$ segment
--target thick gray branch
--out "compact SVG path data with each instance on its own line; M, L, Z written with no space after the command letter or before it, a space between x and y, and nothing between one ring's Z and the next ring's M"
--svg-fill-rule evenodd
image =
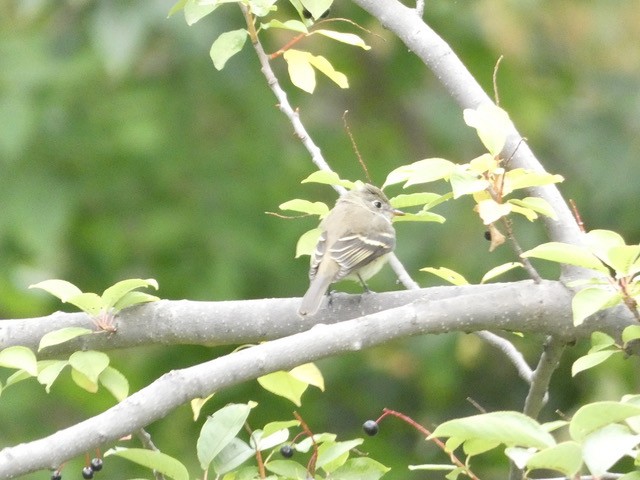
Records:
M391 31L417 56L423 61L452 97L463 108L476 108L481 105L493 102L447 43L418 16L414 10L395 0L352 0L357 4L379 20L382 25ZM557 188L552 185L529 189L531 194L546 199L554 209L557 215L557 221L544 216L545 225L551 240L575 244L582 244L582 235L568 206ZM544 169L513 124L504 151L507 158L513 154L510 167L520 167L540 171ZM585 272L566 265L562 272L568 277L574 277ZM494 68L491 64L486 68Z
M332 324L388 309L404 306L413 302L441 328L434 330L422 330L416 333L439 333L456 331L473 332L484 330L505 330L546 334L567 340L588 336L594 329L595 322L587 322L577 329L573 327L571 317L571 293L560 282L546 281L536 285L531 280L512 283L442 287L362 295L333 294L331 306L325 305L316 316L302 319L296 313L300 298L212 302L180 301L163 300L123 311L116 319L117 332L113 334L103 332L82 337L70 342L42 350L40 358L60 357L81 349L109 350L154 344L234 345L276 339L307 330L317 324ZM48 332L69 326L81 326L95 328L87 315L80 313L66 313L58 312L49 316L22 320L4 320L0 322L0 349L15 345L23 345L36 350L41 337ZM622 308L602 313L597 320L598 329L616 336L633 320ZM446 309L434 307L446 300L450 300Z

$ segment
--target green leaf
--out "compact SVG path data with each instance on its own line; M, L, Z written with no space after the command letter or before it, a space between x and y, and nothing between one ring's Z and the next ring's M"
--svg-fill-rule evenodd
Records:
M540 451L532 455L529 459L526 465L528 470L543 469L548 469L561 472L565 476L572 478L575 474L579 472L582 466L582 447L576 442L570 441L566 441Z
M403 188L413 185L431 182L443 179L448 179L456 166L453 162L440 158L429 158L396 168L388 174L382 188L384 188L389 185L405 182Z
M471 127L475 128L480 139L489 152L494 156L499 155L505 145L507 134L512 125L507 112L492 104L484 104L475 109L464 109L463 114L465 123Z
M640 245L626 245L624 246L612 247L608 252L608 259L606 261L616 272L620 276L627 276L636 273L635 262L637 261L640 254Z
M611 289L605 286L604 288L595 286L593 287L586 287L575 294L572 300L573 322L575 326L581 325L587 317L599 311L620 303L622 298L620 292Z
M312 94L315 89L316 83L315 72L311 64L310 59L311 54L308 52L303 52L293 49L288 49L283 55L283 57L287 63L288 71L291 80L294 85L304 91Z
M197 443L197 455L203 470L207 470L211 462L222 450L226 445L230 443L243 426L251 410L251 406L247 404L230 404L217 411L207 419L201 430Z
M71 371L71 377L74 382L81 388L91 393L95 393L98 391L99 387L97 382L90 379L80 371L73 369Z
M482 278L480 283L483 284L488 281L493 279L500 275L501 275L513 269L518 268L523 268L523 264L519 262L509 262L504 264L497 266L489 270Z
M390 199L391 205L395 208L402 209L400 208L410 207L418 205L424 205L431 204L444 196L435 193L425 192L420 192L422 193L405 194L401 194L397 196Z
M625 327L622 333L622 339L624 343L627 343L634 340L640 339L640 325L632 325Z
M615 350L602 350L592 353L590 353L579 358L573 363L572 368L572 376L576 376L577 374L583 371L594 367L602 363L616 353L623 353Z
M251 433L250 444L251 448L261 451L269 449L286 442L289 437L289 432L288 428L282 428L267 435L265 435L263 430L256 430Z
M274 5L277 0L249 0L249 5L252 13L259 17L263 17L278 9ZM237 3L237 0L233 0L234 3Z
M275 474L287 479L307 479L307 469L297 462L290 460L273 460L265 463L266 469Z
M314 363L308 363L296 367L289 371L289 374L296 379L318 388L322 391L324 391L324 379L321 372L318 368Z
M362 38L355 34L350 33L346 33L329 30L322 29L318 29L311 32L313 34L319 34L338 41L343 43L348 44L359 47L365 50L369 50L372 48L366 44Z
M317 468L322 468L328 473L333 471L346 462L350 450L362 444L364 440L361 437L353 440L340 442L323 442L318 448L318 454L316 464Z
M103 308L103 302L101 297L94 293L88 292L84 293L81 293L72 297L67 299L67 302L75 306L89 315L94 318L98 316L101 312Z
M610 424L589 434L583 441L582 450L584 461L591 473L595 476L599 477L608 472L608 470L622 458L630 453L640 442L640 435L635 435L625 426L617 424Z
M129 384L127 379L121 372L110 366L107 366L101 373L99 377L99 381L114 397L119 402L125 399L129 394Z
M393 222L429 222L444 223L446 220L444 216L423 210L415 214L411 213L406 213L403 215L394 217Z
M307 52L302 52L308 54L308 58L311 65L324 74L341 88L345 89L349 87L347 77L343 73L336 71L330 62L324 57L319 55L315 56Z
M451 420L439 425L430 437L455 437L465 440L482 438L486 441L497 441L509 446L534 447L540 449L555 445L555 440L539 423L522 413L509 411L499 411Z
M512 205L508 203L499 203L490 198L478 202L476 208L484 224L488 225L495 222L501 218L508 215L512 210Z
M544 172L537 172L521 168L517 168L508 171L505 175L505 191L508 192L519 189L547 185L564 181L564 177L560 175L555 175Z
M45 386L45 391L49 394L52 385L64 368L68 365L68 361L58 360L51 360L47 361L43 361L39 362L39 372L37 378L39 383Z
M247 460L255 455L255 450L248 445L243 441L237 438L232 438L230 442L213 458L211 464L215 472L219 475L221 475L237 468Z
M229 59L236 54L241 51L246 41L248 34L245 29L236 29L238 30L229 31L221 34L213 43L210 50L210 56L216 69L218 70L222 70Z
M499 446L500 442L494 439L489 440L482 438L473 438L465 441L463 448L464 451L467 456L473 456L481 454L491 450Z
M219 5L214 3L212 4L203 4L197 0L187 0L183 5L185 20L188 26L192 26L201 19L213 12ZM174 13L174 8L175 9L177 5L170 10L170 15Z
M331 6L334 0L301 0L301 2L304 7L311 14L314 19L319 19Z
M593 353L602 350L616 344L615 343L615 340L610 336L602 332L595 331L591 335L591 344L592 346L588 353Z
M445 267L433 268L435 267L427 267L419 270L424 271L435 275L445 280L454 285L460 286L461 285L467 285L470 283L461 274Z
M150 278L148 279L127 279L116 283L104 291L102 295L103 304L106 309L109 309L115 306L128 293L136 289L141 288L152 287L158 290L159 286L155 279Z
M322 231L320 228L314 228L304 233L298 240L296 246L296 251L295 258L305 255L311 255L314 251Z
M189 0L178 0L171 8L168 13L167 18L169 18L181 10L183 10L188 1Z
M94 332L90 329L79 327L66 327L49 332L42 337L39 343L38 351L50 346L57 345L65 342L77 337L93 333Z
M334 471L332 473L332 478L343 480L378 480L386 473L390 471L390 468L368 457L349 458L346 463Z
M21 381L29 379L33 377L33 375L29 374L27 371L23 370L18 370L8 377L5 383L5 388L17 383Z
M82 293L80 289L68 281L57 279L52 279L50 280L46 280L29 286L30 289L37 288L44 290L57 297L63 302L67 302L69 298L73 297Z
M159 297L143 292L136 291L132 291L127 293L121 298L116 303L113 308L118 312L132 306L138 305L151 302L159 301L161 299Z
M97 384L100 374L106 369L109 364L109 356L102 352L94 351L88 350L90 351L82 351L74 352L69 358L69 363L73 369L81 373L89 379L92 383Z
M301 21L297 20L289 20L282 22L276 19L273 19L268 22L261 24L261 28L264 29L275 28L288 30L306 34L309 33L307 27Z
M192 409L194 423L198 419L202 408L214 395L216 393L213 393L205 398L196 398L191 400L190 405Z
M308 384L292 376L289 372L281 371L277 371L261 377L257 379L259 383L264 389L292 401L297 407L301 406L301 396L306 391Z
M281 430L299 426L300 422L297 420L288 420L286 421L279 421L271 422L265 425L263 429L263 437L265 438Z
M519 469L523 470L531 456L539 450L533 448L511 447L507 447L505 450L505 454Z
M32 376L38 376L37 360L35 355L29 348L22 346L12 346L0 351L0 367L23 370Z
M553 219L557 219L557 216L554 210L551 206L545 199L538 197L527 197L521 200L517 199L512 199L508 202L517 205L521 207L526 208L533 210L538 213L546 216Z
M520 206L510 200L507 202L510 206L510 208L513 213L516 213L521 215L531 222L535 221L538 217L538 214L534 210Z
M570 423L569 430L572 439L581 442L590 434L601 428L610 424L620 422L630 417L636 416L640 415L640 406L627 403L611 401L604 401L600 402L596 402L582 406L573 416Z
M522 254L525 257L532 257L560 263L578 266L599 271L608 275L609 270L603 263L586 248L579 246L556 242L549 242L540 245Z
M159 451L154 451L146 449L116 447L105 452L105 457L113 455L133 462L137 464L156 471L170 478L177 480L189 480L189 475L187 469L181 462L170 456Z
M303 183L316 183L332 185L338 185L346 188L351 189L355 188L355 183L345 179L341 179L336 172L327 170L319 170L314 172L300 182Z
M468 171L463 166L459 166L450 174L450 181L453 192L454 200L464 195L480 192L485 190L491 185L485 178L479 178L477 174Z
M307 200L301 199L294 199L283 203L278 207L282 210L287 210L299 212L312 215L319 215L321 218L327 215L329 211L329 207L325 203L321 202L311 202Z

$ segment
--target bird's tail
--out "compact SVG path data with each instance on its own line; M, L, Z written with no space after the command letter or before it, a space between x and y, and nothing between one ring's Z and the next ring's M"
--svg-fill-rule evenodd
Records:
M324 295L331 284L332 277L325 275L316 275L316 277L312 280L308 289L303 298L300 306L298 312L300 316L314 315L318 311Z

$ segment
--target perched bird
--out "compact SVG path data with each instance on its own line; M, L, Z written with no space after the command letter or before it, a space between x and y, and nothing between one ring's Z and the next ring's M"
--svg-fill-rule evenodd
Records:
M343 279L360 280L366 288L365 281L377 273L382 267L395 246L395 231L392 225L392 217L405 214L393 208L384 193L378 188L369 184L363 184L339 198L334 207L320 224L321 232L315 251L312 256L309 274L310 285L302 300L298 313L303 316L316 314L326 292L331 284Z

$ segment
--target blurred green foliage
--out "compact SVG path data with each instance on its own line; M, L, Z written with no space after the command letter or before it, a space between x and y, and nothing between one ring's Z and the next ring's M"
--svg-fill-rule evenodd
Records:
M0 4L0 314L1 318L43 315L61 307L48 297L26 289L29 284L49 278L65 278L87 291L99 291L123 278L157 278L161 297L173 299L216 300L302 295L307 285L307 260L293 258L297 236L313 226L311 219L283 220L263 213L294 197L334 202L330 188L298 183L315 168L278 108L249 46L217 73L207 54L212 41L223 31L243 27L239 9L230 4L190 28L179 15L166 19L172 1L11 0ZM505 56L498 74L500 101L549 171L564 175L563 193L576 201L587 227L617 230L631 243L640 239L637 172L640 147L640 5L632 0L531 2L526 0L427 1L426 19L450 44L489 93L494 65L500 54ZM352 18L370 31L368 52L316 38L305 40L306 47L331 59L335 67L349 76L351 89L342 91L322 77L313 96L296 90L288 81L283 60L274 60L274 69L324 156L343 178L364 178L343 126L342 113L349 109L348 121L375 183L381 184L388 170L433 155L465 163L483 151L474 131L464 125L461 112L432 75L398 40L350 2L337 2L331 16ZM355 437L364 419L377 417L385 406L407 413L428 427L455 416L477 413L467 396L488 410L521 409L527 388L501 355L472 336L454 335L413 338L319 363L327 382L327 393L309 391L300 412L312 429ZM514 259L506 246L491 254L470 204L459 201L435 209L448 218L445 224L398 225L398 255L423 286L437 284L438 280L417 270L426 266L448 266L475 282L491 267ZM113 403L106 392L90 395L64 380L47 396L35 382L24 382L3 393L0 405L0 447L40 437L94 414ZM544 419L555 418L556 408L569 415L581 401L614 399L640 385L630 362L616 360L571 380L570 360L585 350L582 345L567 354L556 376ZM229 352L230 348L178 347L112 352L112 364L128 376L134 391L163 373ZM404 470L407 464L446 462L444 455L405 426L386 419L379 435L361 446L380 462L396 468L387 478L424 478ZM187 405L149 428L158 447L183 460L196 472L195 441L200 424L193 424ZM207 414L229 401L257 400L256 423L288 419L293 405L264 392L252 382L218 394ZM545 240L541 225L517 221L514 227L525 250ZM531 362L535 362L543 339L510 337ZM370 285L377 290L398 288L389 269ZM291 34L277 31L264 40L270 52L283 45ZM488 464L474 470L485 478L496 478L505 468ZM67 476L78 475L84 460L79 458L64 468ZM124 478L128 467L113 458L112 475ZM554 266L544 265L543 274L555 276ZM522 278L522 272L513 272L508 279ZM43 472L28 478L48 478Z

